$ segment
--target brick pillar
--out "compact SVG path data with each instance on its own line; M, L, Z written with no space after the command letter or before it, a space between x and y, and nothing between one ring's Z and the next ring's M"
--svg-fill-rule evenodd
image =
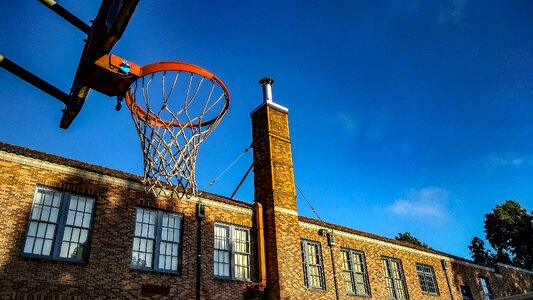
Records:
M264 103L251 113L253 142L255 200L263 204L264 214L266 253L267 280L266 299L287 299L297 291L303 286L303 270L301 266L302 257L300 241L298 235L299 230L291 146L288 122L288 110L272 101L270 88L273 83L272 79L266 78L259 81L263 87Z

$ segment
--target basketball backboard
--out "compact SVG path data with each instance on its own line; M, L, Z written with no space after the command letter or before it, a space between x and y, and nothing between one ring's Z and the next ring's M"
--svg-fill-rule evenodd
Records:
M60 124L60 128L67 129L81 110L90 89L94 89L109 96L123 96L128 84L138 76L140 67L134 64L130 64L125 60L109 54L113 47L123 34L131 18L139 0L103 0L95 19L91 21L92 25L90 26L78 18L53 0L38 0L44 5L87 35L72 85L68 94L60 90L46 81L0 54L0 66L15 75L45 92L65 104L65 108L62 110L63 114ZM128 68L121 68L123 63Z
M87 40L82 52L78 66L69 95L69 101L63 111L63 115L59 126L64 129L68 128L81 109L89 92L88 82L94 69L98 67L94 63L104 55L109 54L116 43L122 36L137 5L140 0L103 0L96 17L92 22L88 35Z

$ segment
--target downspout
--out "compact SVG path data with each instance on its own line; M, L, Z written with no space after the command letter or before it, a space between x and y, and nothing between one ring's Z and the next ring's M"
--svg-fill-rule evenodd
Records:
M202 221L205 217L205 207L202 203L198 203L196 207L196 217L198 222L197 225L197 248L196 271L196 300L200 300L201 296L201 254L202 248L201 250L202 234Z
M337 278L336 265L335 266L334 252L333 250L335 243L333 232L333 231L327 233L328 243L329 249L330 247L330 252L332 263L333 270L334 282L335 289L336 299L339 300L339 294Z
M335 240L334 236L333 231L328 231L322 228L319 232L320 234L325 235L327 236L328 248L329 246L331 259L333 274L336 299L339 300L339 292L337 278L336 266L335 264L334 251L333 249L335 245Z
M441 262L445 275L446 280L449 291L450 292L451 300L454 300L453 294L449 279L447 269L448 269L446 261L443 259L442 258Z
M257 256L258 266L258 282L254 282L250 287L250 292L254 298L261 297L264 293L266 286L267 279L266 268L264 228L263 213L263 208L261 203L255 201L254 206L256 225Z
M257 237L258 252L259 278L259 282L263 288L266 287L267 276L266 274L265 243L264 232L263 209L262 204L256 201L254 204L255 209L256 225L257 232L256 233Z

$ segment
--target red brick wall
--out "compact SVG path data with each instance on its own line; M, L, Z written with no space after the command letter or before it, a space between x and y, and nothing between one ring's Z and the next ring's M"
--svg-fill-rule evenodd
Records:
M401 260L410 299L452 299L451 291L455 300L462 300L459 285L469 285L476 300L483 299L479 280L480 276L487 277L496 298L524 293L533 292L533 272L524 272L511 267L500 266L501 275L496 274L493 268L476 265L450 257L400 245L392 241L388 243L383 241L336 230L333 252L338 281L339 299L354 299L359 296L348 295L343 282L342 271L342 261L340 249L347 248L364 252L365 256L372 299L388 299L381 259L383 257L389 257ZM309 223L300 221L300 238L320 242L322 250L326 281L326 291L318 291L304 288L303 282L298 290L296 299L335 299L333 268L331 262L331 256L326 237L318 232L322 228L330 230L333 228L321 226L317 222ZM432 265L439 290L439 295L433 295L422 292L417 273L416 264ZM444 258L448 264L446 272L443 267L441 262ZM449 287L445 272L448 273Z
M294 299L294 293L301 285L303 274L303 269L293 263L301 261L301 251L298 236L293 234L298 231L298 217L296 211L296 192L294 182L294 175L287 113L272 107L265 103L252 114L252 131L254 154L254 182L255 200L263 205L264 213L267 273L267 280L266 299Z
M71 299L76 296L80 299L141 299L141 285L161 286L169 288L169 298L178 299L195 299L197 222L195 218L195 201L171 199L152 199L141 191L35 167L0 160L0 261L0 299L41 297ZM96 198L96 207L89 259L86 264L69 263L28 258L21 256L27 223L35 189L38 184L76 193L88 194ZM180 275L134 270L129 267L131 254L136 207L145 206L181 213L184 217L183 232L182 271ZM223 221L248 227L252 226L252 208L237 207L237 212L213 207L206 203L206 218L203 222L202 263L202 299L243 299L248 282L213 279L213 225L215 221Z

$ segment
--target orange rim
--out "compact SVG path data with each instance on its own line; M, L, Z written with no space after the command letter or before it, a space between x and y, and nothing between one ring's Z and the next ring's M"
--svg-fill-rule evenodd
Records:
M214 81L223 89L225 96L225 101L223 109L219 115L209 120L200 123L186 124L168 121L157 118L155 115L147 113L145 109L140 106L136 101L131 89L130 87L125 95L126 103L129 109L139 117L143 121L159 127L165 126L186 127L201 127L210 125L224 115L227 111L229 107L230 99L229 91L223 82L215 75L209 71L198 66L192 64L181 62L172 61L170 62L156 62L142 67L140 77L143 77L154 73L166 71L183 71L199 75Z

